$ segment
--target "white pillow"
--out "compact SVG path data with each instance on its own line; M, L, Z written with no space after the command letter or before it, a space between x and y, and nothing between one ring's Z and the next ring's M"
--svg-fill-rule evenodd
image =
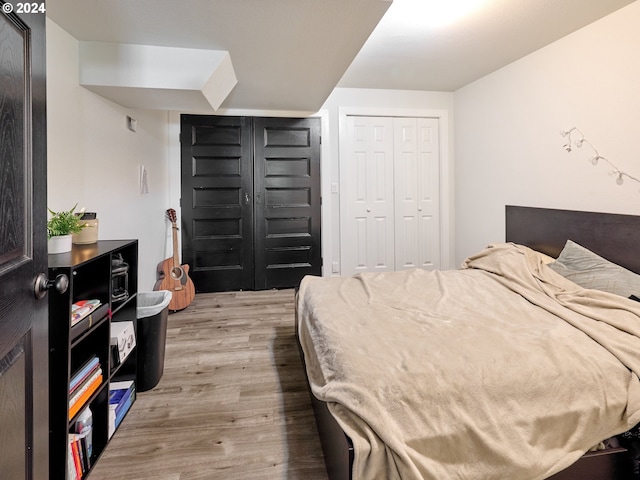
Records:
M640 276L624 268L601 257L569 239L556 261L548 265L556 272L584 288L598 290L623 296L627 298L633 294L640 296Z

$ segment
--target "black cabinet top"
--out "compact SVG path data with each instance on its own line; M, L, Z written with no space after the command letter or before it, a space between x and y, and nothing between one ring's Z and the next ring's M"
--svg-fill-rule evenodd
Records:
M71 252L56 254L52 254L48 255L48 264L49 268L75 267L100 256L111 252L137 243L137 240L103 240L90 244L74 244Z

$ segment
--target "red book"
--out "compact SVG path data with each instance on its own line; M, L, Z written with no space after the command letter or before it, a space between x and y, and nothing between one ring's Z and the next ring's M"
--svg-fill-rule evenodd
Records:
M80 460L79 452L77 447L77 443L74 438L72 442L71 441L71 446L73 454L74 461L76 466L77 480L81 480L82 474L82 466Z

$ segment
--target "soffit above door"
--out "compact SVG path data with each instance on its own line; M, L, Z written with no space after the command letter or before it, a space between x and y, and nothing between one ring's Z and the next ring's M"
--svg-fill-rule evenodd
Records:
M390 0L191 0L181 2L170 0L112 0L106 1L56 0L47 3L47 16L80 42L88 41L223 51L228 51L238 83L219 105L222 110L239 109L317 112L390 5Z
M229 53L225 51L111 43L107 42L84 42L80 42L79 57L80 84L85 87L125 107L168 110L195 111L217 110L236 84L237 80Z

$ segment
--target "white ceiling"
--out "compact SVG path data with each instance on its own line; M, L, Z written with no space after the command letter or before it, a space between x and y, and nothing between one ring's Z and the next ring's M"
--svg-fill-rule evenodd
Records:
M455 0L395 0L393 4L386 0L182 0L52 0L47 3L47 15L78 40L139 44L229 51L238 82L220 108L226 109L318 111L334 87L382 88L412 90L453 91L630 3L635 0L482 0L474 11L445 26L428 26L434 15L421 10L427 3L451 4Z
M395 0L339 83L343 87L376 88L391 88L434 91L453 91L488 74L605 16L635 0ZM476 9L448 25L440 26L428 26L429 18L428 12L417 13L419 5L444 3L453 4L476 3ZM403 23L409 18L409 24Z

